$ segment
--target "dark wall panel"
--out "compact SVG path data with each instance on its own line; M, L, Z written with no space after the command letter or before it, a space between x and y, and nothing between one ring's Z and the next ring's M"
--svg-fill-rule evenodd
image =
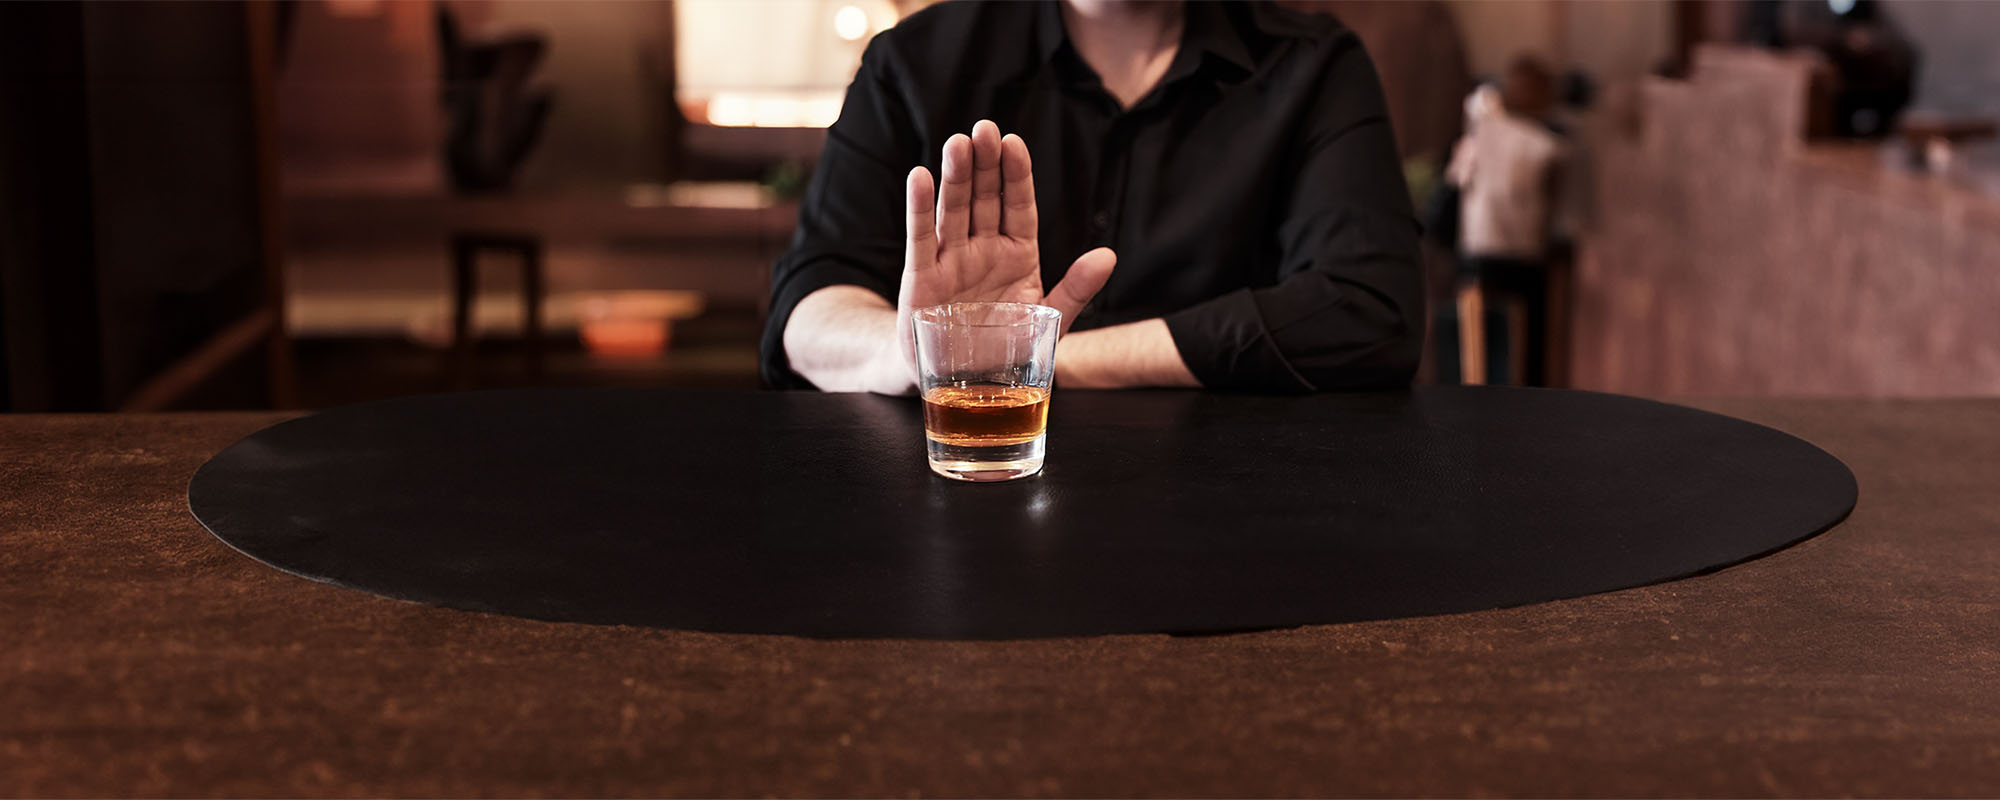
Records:
M258 250L254 146L244 9L238 3L88 3L85 23L90 37L87 59L91 75L91 144L97 220L100 300L103 320L104 386L109 397L124 397L150 376L258 306L263 278Z
M102 406L90 165L88 75L85 59L84 6L64 3L0 3L0 339L4 339L7 395L0 397L0 410L92 409Z
M15 410L115 409L142 384L266 301L266 280L259 229L256 146L247 16L241 3L119 3L1 4L0 49L6 51L0 161L9 170L0 202L0 286L9 351L10 407Z

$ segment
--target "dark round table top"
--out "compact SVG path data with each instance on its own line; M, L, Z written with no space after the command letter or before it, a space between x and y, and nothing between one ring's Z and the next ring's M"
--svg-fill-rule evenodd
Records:
M1830 528L1855 505L1855 479L1839 461L1800 439L1730 417L1632 398L1573 391L1439 386L1394 394L1255 397L1188 392L1057 392L1051 411L1047 468L1039 477L999 484L954 483L928 472L915 400L864 395L596 390L513 390L409 398L330 410L265 429L216 455L189 486L192 511L218 538L284 571L402 599L541 619L825 637L1009 638L1128 632L1214 632L1470 611L1577 596L1687 576L1758 556Z

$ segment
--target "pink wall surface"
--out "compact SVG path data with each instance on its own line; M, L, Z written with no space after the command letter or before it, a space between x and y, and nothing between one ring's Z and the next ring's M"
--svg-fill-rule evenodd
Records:
M1577 269L1572 385L1639 395L1826 395L1923 396L2000 394L2000 195L1953 175L1928 175L1888 165L1873 145L1808 141L1812 60L1758 51L1712 48L1698 51L1694 76L1687 82L1652 79L1640 86L1637 124L1596 146L1596 218Z

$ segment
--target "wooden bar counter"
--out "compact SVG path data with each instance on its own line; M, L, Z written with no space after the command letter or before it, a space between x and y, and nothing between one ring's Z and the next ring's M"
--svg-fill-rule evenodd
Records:
M1757 399L1694 403L1800 435L1846 461L1862 487L1853 516L1829 532L1763 559L1688 580L1567 601L1462 615L1204 637L1126 636L1015 642L827 641L547 623L412 605L296 578L255 563L212 538L185 509L187 479L210 454L285 415L269 413L0 417L0 794L37 796L1072 795L1996 796L2000 785L2000 400Z

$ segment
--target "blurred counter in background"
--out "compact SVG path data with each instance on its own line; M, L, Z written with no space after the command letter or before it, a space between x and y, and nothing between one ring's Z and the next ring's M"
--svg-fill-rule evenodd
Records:
M1734 47L1703 47L1690 80L1646 79L1622 113L1607 113L1595 145L1595 220L1578 265L1573 346L1573 386L1640 395L1773 395L1778 394L1963 395L2000 393L2000 184L1991 166L1969 158L1938 174L1906 165L1878 144L1815 140L1814 59Z

